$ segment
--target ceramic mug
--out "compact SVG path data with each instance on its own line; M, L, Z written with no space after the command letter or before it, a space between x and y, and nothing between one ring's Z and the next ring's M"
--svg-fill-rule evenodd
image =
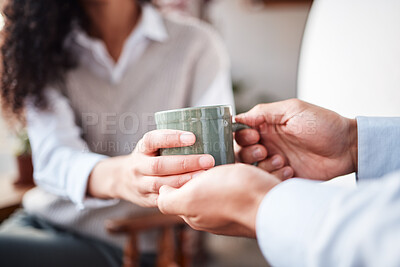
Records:
M155 120L157 125L157 129L168 129L188 131L194 133L196 137L196 141L194 145L186 147L170 148L161 149L160 155L178 155L201 154L211 154L215 160L215 165L231 164L235 162L233 143L233 132L250 127L243 124L232 122L232 110L231 106L225 105L219 105L217 106L210 106L187 108L163 111L155 113Z

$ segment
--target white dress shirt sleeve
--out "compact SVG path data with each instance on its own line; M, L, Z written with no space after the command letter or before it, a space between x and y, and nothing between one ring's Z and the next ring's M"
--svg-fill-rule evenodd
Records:
M39 110L29 103L27 106L27 123L28 133L31 144L34 169L34 178L37 185L45 190L49 192L69 199L76 204L78 208L90 207L94 206L113 205L116 201L103 201L86 197L87 185L89 175L96 164L107 157L103 155L92 153L89 151L85 142L81 137L81 130L75 123L74 115L67 99L58 92L54 90L47 90L46 94L50 106L50 110Z
M377 175L386 174L399 168L400 148L400 120L396 118L358 118L359 174L360 182L357 188L352 189L339 187L302 179L293 179L283 182L266 195L259 208L257 217L256 226L258 241L263 253L273 266L400 266L400 255L397 250L400 244L400 172L392 173L381 179L367 179Z
M256 226L258 242L263 253L272 266L322 266L326 267L347 266L400 266L400 254L397 250L400 246L400 178L400 171L376 181L360 182L358 188L351 189L343 187L336 187L302 179L293 179L283 182L266 195L258 211Z

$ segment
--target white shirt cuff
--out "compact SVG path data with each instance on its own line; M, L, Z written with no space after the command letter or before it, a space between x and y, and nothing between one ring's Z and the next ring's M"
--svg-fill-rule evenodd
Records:
M358 171L357 176L359 180L368 179L379 178L387 174L400 169L400 150L397 148L400 147L400 118L366 117L357 117L358 139Z
M338 187L304 179L290 179L275 187L266 195L261 204L258 211L256 223L256 232L259 245L266 259L270 262L272 266L303 266L305 255L305 248L309 242L313 242L313 238L321 225L320 223L326 214L337 192L344 189Z
M78 209L94 208L98 208L107 206L111 206L117 204L119 200L104 200L95 198L91 198L87 197L87 191L88 179L92 171L96 164L108 157L103 155L92 153L81 153L75 161L75 164L68 174L67 185L67 194L73 203L75 203Z

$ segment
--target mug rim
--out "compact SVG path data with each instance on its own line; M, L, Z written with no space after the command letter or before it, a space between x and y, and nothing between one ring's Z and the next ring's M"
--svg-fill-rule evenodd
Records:
M232 106L230 105L206 105L208 106L203 106L191 107L175 109L161 111L155 112L155 116L162 114L167 114L177 112L191 111L198 110L204 110L218 108L229 108L232 114Z

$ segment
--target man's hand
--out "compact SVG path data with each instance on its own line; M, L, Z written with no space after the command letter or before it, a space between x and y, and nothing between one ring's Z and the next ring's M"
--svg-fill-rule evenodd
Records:
M240 136L242 139L245 138L244 144L248 146L250 143L251 147L240 147L235 141L235 154L236 162L251 164L257 163L262 165L262 169L282 180L285 180L293 177L294 172L292 168L286 164L285 158L281 155L268 156L268 152L265 146L257 143L260 141L260 135L258 131L254 129L245 129L240 131Z
M357 171L357 124L355 120L345 118L332 111L295 99L285 101L258 105L248 112L237 116L236 121L258 129L261 137L259 143L265 146L269 154L267 161L260 162L259 167L269 170L273 156L284 155L288 164L294 169L294 176L313 179L326 180L342 175ZM240 153L245 162L253 162L252 153L257 146L249 136L250 131L241 131L236 134L236 141L243 147Z
M215 167L198 175L178 189L165 185L160 188L158 200L158 206L161 211L166 214L180 215L193 229L211 232L216 234L255 237L255 224L258 207L266 194L275 186L280 183L279 179L256 167L242 164L234 164Z

